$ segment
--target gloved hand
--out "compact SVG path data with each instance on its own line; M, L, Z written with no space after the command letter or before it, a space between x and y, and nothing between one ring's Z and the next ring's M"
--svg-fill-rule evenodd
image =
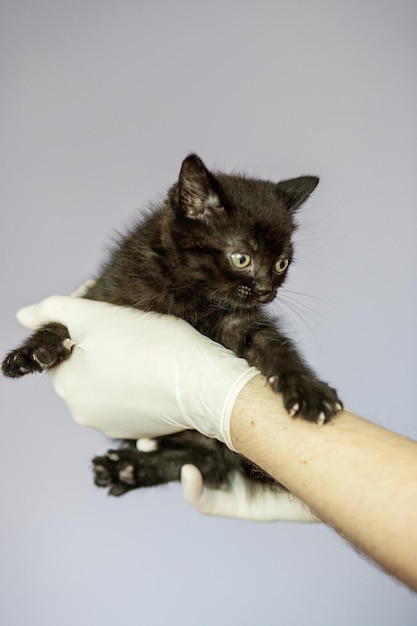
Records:
M169 434L186 429L195 429L207 436L217 438L233 450L230 434L230 416L236 398L242 388L258 371L230 351L199 333L182 319L144 312L74 297L55 296L19 311L18 319L24 326L33 329L52 321L66 325L75 344L69 359L49 372L56 391L64 400L77 423L97 429L110 437L135 439Z
M257 521L278 521L321 522L311 510L296 497L290 493L285 491L279 492L275 489L250 490L240 476L236 474L231 485L231 489L227 491L204 486L203 478L198 468L192 465L183 465L181 472L181 484L184 498L199 512L207 515L236 518Z

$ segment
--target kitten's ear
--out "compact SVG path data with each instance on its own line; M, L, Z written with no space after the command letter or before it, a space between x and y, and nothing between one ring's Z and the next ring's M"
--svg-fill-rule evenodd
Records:
M216 178L207 170L204 164L198 156L193 154L189 156L183 161L178 182L178 202L180 207L186 216L192 219L204 219L209 218L223 211L223 207L218 195Z
M309 176L303 176L296 178L282 181L277 184L277 188L288 210L295 210L306 200L316 187L319 181L319 177Z

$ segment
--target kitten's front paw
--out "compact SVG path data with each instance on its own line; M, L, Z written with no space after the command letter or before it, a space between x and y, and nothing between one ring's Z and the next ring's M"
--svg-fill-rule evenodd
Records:
M5 376L14 378L23 376L30 373L39 372L48 369L57 365L68 357L70 351L62 346L59 351L52 351L47 348L39 347L36 349L26 349L20 348L9 353L4 360L2 364L2 371Z
M44 369L41 365L41 363L37 361L32 352L27 352L19 349L10 352L3 361L2 366L2 371L5 376L14 378L23 376L29 373L40 371Z
M342 410L343 406L337 395L337 391L328 385L328 384L306 375L297 373L291 374L269 377L269 381L273 389L278 392L282 393L283 397L284 405L291 417L300 415L309 421L313 421L320 425L326 423L335 415Z
M15 378L23 376L27 374L41 371L52 368L68 358L71 353L73 342L69 339L54 341L40 345L30 339L19 348L10 352L3 361L2 366L2 371L5 376Z

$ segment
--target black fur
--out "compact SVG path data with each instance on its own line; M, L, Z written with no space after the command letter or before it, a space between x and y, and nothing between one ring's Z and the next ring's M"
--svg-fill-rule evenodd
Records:
M161 313L168 313L185 319L202 333L223 344L258 368L267 376L273 389L282 393L287 411L313 421L327 421L342 407L335 390L319 380L299 355L291 341L282 334L262 310L262 306L271 302L284 281L293 256L292 235L295 229L294 213L319 183L316 177L306 176L277 183L253 179L238 175L212 174L196 155L190 155L183 162L178 181L169 189L164 203L154 209L123 238L84 297ZM272 479L220 443L191 431L156 439L156 451L140 452L131 441L93 461L96 485L109 488L111 494L120 495L132 489L178 480L182 464L191 462L199 467L207 483L214 486L226 486L235 472L240 472L249 482L272 486ZM18 348L7 355L1 367L6 376L17 377L57 365L71 355L64 341L68 336L67 328L55 323L37 331Z

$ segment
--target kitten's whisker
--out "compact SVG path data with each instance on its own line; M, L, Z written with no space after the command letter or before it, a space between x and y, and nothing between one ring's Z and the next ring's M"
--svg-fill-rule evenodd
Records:
M305 297L332 304L337 304L337 302L323 297L310 294L304 292L300 292L292 290L290 290L285 287L279 293L285 295L294 294L298 296Z
M301 307L308 312L308 319L310 319L316 323L319 323L318 319L323 318L329 321L323 314L318 312L317 310L298 299L293 297L288 294L282 294L281 298L281 302L286 302L287 305L291 305L294 304ZM295 312L296 312L301 316L302 314L294 308ZM314 317L318 318L315 320Z
M273 314L273 318L278 327L282 328L284 326L296 338L299 334L299 330L294 322L293 316L289 315L285 309L285 308L280 307L280 311Z
M306 319L313 322L319 326L321 330L326 331L321 325L321 320L326 318L324 315L308 305L286 293L281 295L281 302L290 308L298 317L306 322ZM301 312L296 308L300 306L308 312L308 317L303 316Z
M279 302L276 304L281 305L279 311L279 315L286 320L287 325L296 330L295 331L295 336L299 336L301 332L312 340L317 347L319 347L319 343L316 331L311 327L311 323L314 323L320 329L320 333L326 332L319 319L314 319L322 317L322 315L304 303L299 301L285 293L281 292ZM302 314L297 307L300 305L310 312L307 317ZM286 308L292 311L290 315L287 313ZM297 320L297 324L293 323L296 318Z

